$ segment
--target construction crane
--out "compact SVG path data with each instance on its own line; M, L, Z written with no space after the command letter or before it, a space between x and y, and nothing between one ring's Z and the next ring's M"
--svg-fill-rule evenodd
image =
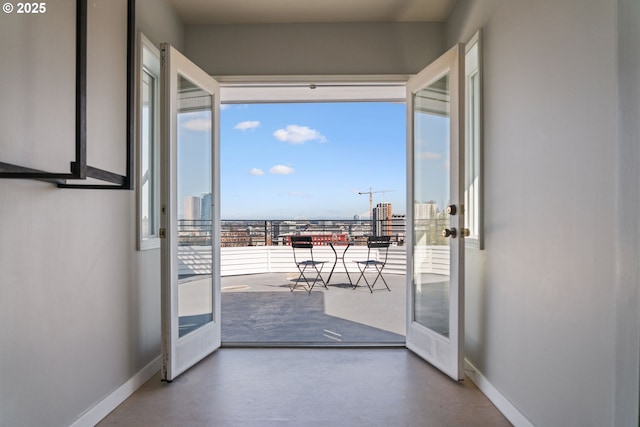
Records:
M384 193L394 191L392 190L388 190L372 191L371 186L368 192L358 192L359 195L368 194L369 196L369 216L370 220L373 220L372 210L373 206L372 195L374 193Z

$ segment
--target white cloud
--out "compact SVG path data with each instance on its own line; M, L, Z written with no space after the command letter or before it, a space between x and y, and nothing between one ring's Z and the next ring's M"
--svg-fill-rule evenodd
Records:
M230 105L228 104L220 104L220 110L222 111L226 110L230 108Z
M289 125L284 129L280 129L274 132L274 137L281 141L296 144L302 144L308 141L316 140L320 142L326 142L326 138L316 130L305 126Z
M282 175L286 175L294 173L294 169L288 166L282 165L277 165L272 167L269 171L272 174Z
M442 158L442 155L438 153L430 152L420 152L422 153L418 153L417 157L420 159L425 160L438 160Z
M185 128L192 131L209 131L211 128L211 120L207 119L200 118L196 118L185 122L181 125Z
M253 168L250 170L250 174L256 176L260 176L264 175L264 171L261 169L257 168Z
M251 129L254 129L260 126L260 122L258 121L244 121L235 125L234 128L235 129L243 131Z

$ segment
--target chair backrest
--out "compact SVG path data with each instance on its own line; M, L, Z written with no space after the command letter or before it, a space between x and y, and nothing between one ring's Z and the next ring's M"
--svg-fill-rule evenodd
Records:
M313 247L312 238L311 236L291 236L291 246L294 248L307 248L309 249Z
M367 240L368 251L367 258L370 259L371 257L371 249L378 249L385 248L384 255L384 259L383 263L386 264L388 253L388 249L391 243L390 236L369 236ZM378 251L378 257L380 252Z
M388 248L391 244L390 240L390 236L369 236L367 242L368 247L371 248Z
M308 249L308 251L302 251L302 256L306 256L307 253L313 262L313 242L311 236L291 236L291 245L293 249L294 261L297 265L298 261L297 258L296 249Z

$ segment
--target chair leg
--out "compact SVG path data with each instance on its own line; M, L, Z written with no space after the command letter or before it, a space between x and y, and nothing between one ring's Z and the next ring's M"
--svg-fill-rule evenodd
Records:
M310 285L308 292L310 294L313 288L314 287L317 280L317 274L315 278L313 281Z
M326 289L328 290L328 288L325 281L324 280L321 276L321 272L323 268L322 266L318 271L318 269L314 264L314 268L316 272L316 276L309 290L309 292L310 294L312 290L315 285L316 282L319 281L323 284Z
M300 268L299 264L298 266L298 270L300 271L300 274L296 280L295 284L291 288L290 286L290 291L293 292L301 280L300 279L302 278L306 284L305 287L309 287L309 283L305 275L304 274L304 270L305 272L307 266L305 264L304 268Z
M299 282L301 277L302 277L302 272L298 277L293 285L294 286L290 286L290 291L293 292L296 288Z
M359 264L357 265L359 272L360 270L360 276L359 274L358 279L355 283L354 285L352 282L352 290L354 290L358 287L359 283L363 276L363 270L361 269Z
M361 273L355 285L354 284L352 289L354 289L355 290L358 286L360 280L364 278L364 280L371 293L373 293L372 287L369 283L365 275L366 270L368 266L368 262L367 264L365 264L364 268L360 268L360 266L358 263L358 269L359 269Z
M375 285L375 284L379 278L381 278L386 287L388 291L391 291L387 283L382 274L382 271L384 267L384 264L382 267L378 268L377 265L374 265L378 273L371 287L372 289Z
M352 289L356 289L361 279L363 279L369 288L370 292L373 293L373 289L378 280L378 279L382 279L383 282L388 291L391 291L383 275L382 276L382 272L384 265L380 268L375 264L373 264L377 274L372 284L369 282L365 274L366 270L369 265L368 262L363 269L358 264L358 267L361 273L355 285L354 284Z
M293 287L290 287L290 291L293 292L301 280L299 279L303 279L306 284L305 287L308 288L308 293L311 293L312 290L316 283L316 282L320 281L324 286L328 290L326 283L321 275L322 267L319 269L314 265L312 266L316 273L316 275L313 281L314 282L310 282L306 276L305 273L309 264L305 264L303 268L298 267L300 274Z

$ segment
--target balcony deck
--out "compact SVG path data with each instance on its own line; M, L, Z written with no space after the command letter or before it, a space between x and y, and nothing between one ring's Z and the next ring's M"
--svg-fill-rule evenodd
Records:
M401 345L405 344L406 318L406 291L405 274L384 274L391 292L379 280L372 294L365 285L352 290L345 273L334 273L327 290L320 284L316 284L311 293L307 292L302 283L298 284L295 291L289 291L299 277L297 273L278 272L222 277L222 345L311 345L334 346L365 345Z
M358 274L353 261L364 258L367 254L366 247L354 246L344 254L345 263L338 262L328 288L317 285L309 295L300 283L294 292L289 291L298 277L290 247L276 246L222 248L221 258L222 322L222 341L224 345L283 346L309 345L336 346L363 345L400 345L405 343L406 323L406 247L395 246L389 249L388 261L383 273L391 292L379 280L372 294L364 284L354 290L349 284L344 265L348 266L353 281L357 280ZM209 321L211 311L206 301L211 301L211 246L181 246L179 249L181 336ZM420 306L425 309L415 312L421 322L444 335L448 335L448 296L445 276L448 271L448 248L433 246L418 251L422 280L417 295L422 301ZM326 281L336 256L328 246L319 246L316 258L328 262L322 276ZM372 280L375 272L367 275Z

